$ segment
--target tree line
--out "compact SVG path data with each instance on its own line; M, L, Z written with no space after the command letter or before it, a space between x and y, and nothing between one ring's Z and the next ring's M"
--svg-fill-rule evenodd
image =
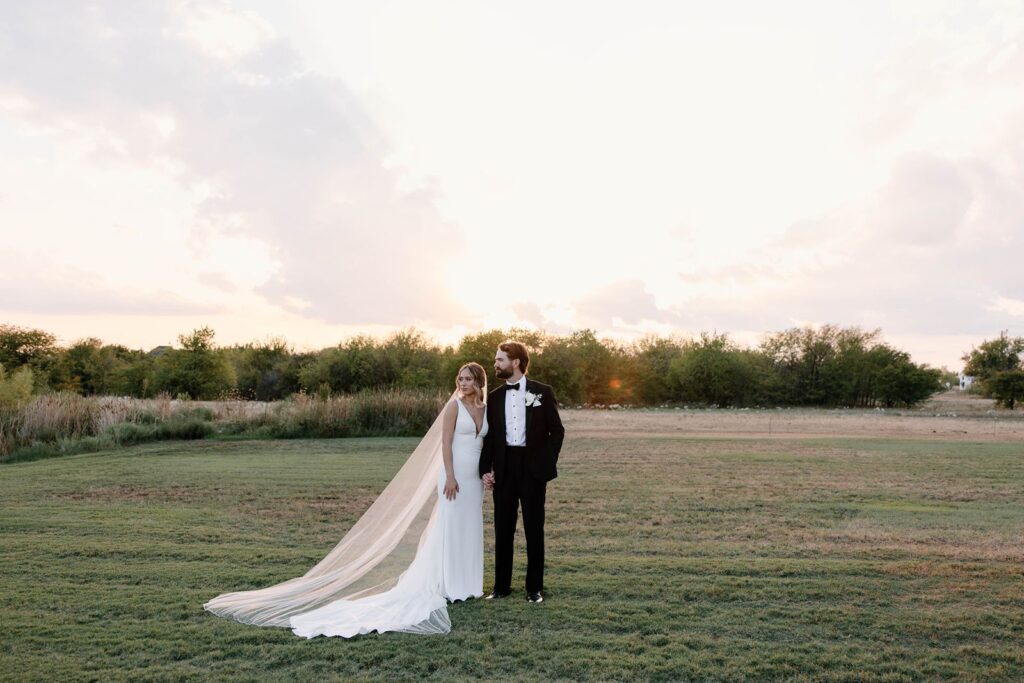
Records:
M704 333L693 339L652 335L628 344L600 338L590 329L560 335L521 329L483 331L463 337L457 345L440 346L415 329L403 330L382 339L359 335L318 351L297 351L280 337L233 346L217 346L213 329L203 327L178 337L178 345L143 351L87 338L61 348L51 332L0 324L0 402L46 391L68 391L83 395L117 395L144 398L162 395L205 400L231 398L271 401L302 393L320 397L383 389L454 389L454 375L461 364L472 360L490 369L497 344L510 337L520 340L531 349L530 377L552 385L562 403L570 405L651 405L680 404L727 407L786 406L910 407L943 388L952 373L912 362L910 355L883 342L880 332L834 326L795 328L767 334L756 348L740 346L724 334Z

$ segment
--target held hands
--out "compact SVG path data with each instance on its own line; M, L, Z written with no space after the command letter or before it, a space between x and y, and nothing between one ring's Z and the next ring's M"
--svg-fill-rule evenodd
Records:
M492 472L488 472L481 477L483 482L485 490L493 490L495 482L494 474Z
M448 476L446 480L443 493L447 500L451 501L455 499L457 494L459 491L459 486L457 480L453 477Z

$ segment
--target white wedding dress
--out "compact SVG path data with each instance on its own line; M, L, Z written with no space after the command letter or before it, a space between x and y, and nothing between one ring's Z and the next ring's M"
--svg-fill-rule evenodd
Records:
M453 501L444 497L445 470L441 467L437 479L437 501L432 518L421 538L414 559L391 589L369 596L336 600L313 610L289 617L289 626L296 635L311 638L319 635L348 637L373 632L397 631L424 634L448 633L451 627L446 605L449 600L462 600L483 595L483 530L482 509L483 487L478 468L483 439L488 430L486 410L479 434L472 416L460 400L454 399L459 406L452 444L453 468L460 489Z

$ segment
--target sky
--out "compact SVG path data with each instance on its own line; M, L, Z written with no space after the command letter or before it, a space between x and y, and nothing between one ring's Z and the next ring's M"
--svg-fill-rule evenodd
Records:
M175 342L178 335L208 324L222 345L282 336L298 348L324 348L361 332L379 336L414 326L444 344L484 328L521 326L561 334L586 327L623 342L648 334L728 333L741 344L757 344L762 334L796 326L832 324L875 329L917 361L959 370L961 354L1003 330L1024 335L1024 2L938 0L894 2L477 2L152 1L40 2L0 4L0 322L49 330L64 344L89 336L142 349Z

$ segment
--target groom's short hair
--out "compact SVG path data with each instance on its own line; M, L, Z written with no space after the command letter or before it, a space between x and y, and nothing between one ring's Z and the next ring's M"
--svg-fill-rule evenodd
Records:
M519 367L521 372L526 373L529 362L529 354L525 345L519 342L511 340L507 340L498 345L501 351L505 352L510 360L518 359L520 363Z

